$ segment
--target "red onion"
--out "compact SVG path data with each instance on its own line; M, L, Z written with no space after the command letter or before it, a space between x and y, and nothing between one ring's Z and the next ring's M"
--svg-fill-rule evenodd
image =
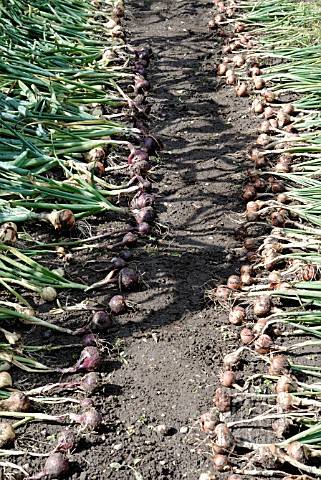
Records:
M98 339L97 338L94 334L88 334L84 336L82 340L82 345L83 347L92 346L96 346L97 344Z
M61 453L57 452L58 453L52 453L47 459L45 463L44 468L41 472L32 476L28 477L28 480L39 480L46 477L49 479L59 479L65 477L69 470L69 463L67 459L65 459Z
M150 223L154 220L155 216L155 212L152 206L147 206L140 209L136 209L132 211L135 219L138 224L145 223Z
M121 295L116 295L112 297L109 302L109 307L112 312L113 313L118 314L123 313L126 309L126 304L123 296Z
M136 271L130 268L123 268L120 273L120 278L121 284L124 288L129 289L135 288L138 284L139 281L139 277Z
M66 428L59 433L57 439L57 444L54 449L54 452L69 452L74 449L74 448L76 444L76 440L74 435L70 430Z
M86 397L80 401L80 404L79 404L82 410L88 410L94 407L94 401L90 398Z
M137 93L144 93L150 89L150 85L149 83L144 77L136 76L134 79L134 91Z
M87 393L91 393L92 392L98 387L100 382L98 374L95 372L91 372L87 374L81 379L80 385L82 389L83 390Z
M141 209L145 207L152 206L154 203L155 199L155 195L140 191L140 192L136 194L131 203L131 208L134 209Z
M82 414L83 415L74 414L70 414L70 419L80 424L81 424L82 429L88 432L90 432L97 429L101 425L102 421L102 416L100 412L93 408L92 408L87 411Z
M100 362L100 357L98 348L93 346L89 346L84 348L81 352L80 357L76 364L72 367L66 368L61 370L62 373L76 373L84 369L89 371L93 371L99 366Z
M115 269L120 269L126 266L127 264L127 263L123 258L119 257L113 257L110 262L112 264L112 268Z
M124 251L120 252L120 257L127 262L131 260L132 260L133 255L131 251L129 250L122 250Z
M249 265L243 265L240 267L240 271L241 275L246 274L251 274L253 270L253 267Z
M138 236L130 232L129 232L124 235L124 236L121 243L124 245L129 246L134 246L137 242Z
M93 314L91 322L91 327L94 331L103 332L108 331L112 325L112 320L110 316L107 312L103 311L97 311Z
M131 165L136 163L139 161L148 161L149 157L148 153L144 150L139 149L135 147L131 147L131 152L127 160L128 164Z

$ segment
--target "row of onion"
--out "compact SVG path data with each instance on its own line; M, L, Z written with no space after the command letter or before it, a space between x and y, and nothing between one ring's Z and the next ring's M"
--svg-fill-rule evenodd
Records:
M237 96L251 98L251 111L261 119L257 140L249 152L249 159L253 164L247 173L248 179L242 195L246 205L245 222L237 234L243 240L245 264L241 267L239 275L230 275L226 284L208 292L210 298L229 311L229 322L238 331L241 347L223 357L223 370L220 376L221 386L215 391L214 408L200 417L200 427L208 434L213 452L213 464L216 472L230 472L229 480L238 480L243 475L258 477L309 478L319 477L321 473L316 458L320 457L321 427L318 418L320 387L320 370L318 366L308 364L308 353L317 355L320 344L320 272L320 184L319 180L320 158L320 100L321 91L317 73L320 67L319 35L316 27L321 19L320 5L316 3L277 0L254 2L212 0L217 11L208 27L222 39L223 58L217 66L217 75L228 85L234 85ZM229 422L228 418L242 400L248 398L259 405L262 400L269 404L266 413ZM255 426L261 432L263 424L267 443L260 444L244 440L238 429ZM244 378L245 367L258 360L263 366L255 375ZM199 480L215 479L217 474L203 473ZM295 362L297 352L304 355L304 364ZM289 343L289 339L303 336L302 341ZM266 432L266 425L271 425L271 433Z

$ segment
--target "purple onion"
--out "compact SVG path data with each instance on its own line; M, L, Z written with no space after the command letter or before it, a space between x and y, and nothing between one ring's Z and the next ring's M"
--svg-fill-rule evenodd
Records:
M100 356L98 348L93 346L86 346L81 352L80 357L76 364L72 367L59 370L63 373L76 373L84 369L89 371L93 371L99 366L100 362Z
M113 257L110 262L112 263L113 267L117 269L125 267L127 264L127 263L123 258L119 257Z
M151 47L147 46L145 46L138 49L135 49L134 52L137 58L140 59L144 59L148 60L152 54L152 50Z
M107 312L103 311L98 311L93 314L91 322L91 327L94 331L103 332L109 330L112 325L112 320L110 316Z
M81 409L86 410L88 410L94 407L94 403L92 399L91 398L85 397L85 398L81 400L80 405Z
M147 122L143 121L144 120L139 119L136 117L134 117L134 126L142 132L140 133L147 135L148 133L148 126Z
M138 224L145 223L150 223L154 220L155 216L155 214L154 209L150 206L149 206L139 209L133 210L133 215L135 219Z
M69 463L67 459L65 459L61 453L57 452L58 453L53 453L49 455L45 463L44 469L40 472L34 476L28 477L28 480L39 480L45 477L49 479L59 479L64 477L68 473L69 469Z
M121 243L124 245L129 246L133 246L137 243L138 237L137 235L131 232L129 232L124 235L124 236Z
M57 438L57 444L54 450L54 452L69 452L74 449L76 442L76 440L74 434L68 429L63 429L59 434Z
M163 149L163 144L161 140L154 136L150 135L149 135L142 138L140 143L147 151L150 155L155 155L156 152Z
M155 195L142 191L139 191L134 197L131 202L131 208L134 209L140 209L149 206L153 205L155 200Z
M137 68L142 68L140 67L147 68L149 65L149 60L145 59L139 59L135 61L134 66L135 70Z
M126 288L127 289L131 289L137 286L139 279L138 275L136 271L130 268L123 268L120 273L120 279L122 286Z
M150 233L152 229L150 225L147 223L145 222L143 222L138 225L138 230L139 234L144 235L146 235Z
M136 163L137 161L142 160L146 160L146 162L149 158L149 157L148 153L144 150L133 147L131 150L131 152L127 160L128 164Z
M144 93L150 89L150 84L144 77L136 76L134 79L134 91L137 93Z
M148 74L148 73L147 69L142 66L139 63L133 70L140 75L146 79Z
M85 335L82 340L82 345L83 347L92 346L96 346L97 344L97 339L95 335L90 333L90 334Z
M96 389L99 385L99 383L100 383L98 374L95 372L91 372L87 374L81 379L80 385L83 390L88 393L90 393Z
M91 409L85 412L81 415L75 414L71 414L69 415L71 420L75 421L77 423L81 424L83 430L90 432L97 429L101 424L102 422L102 416L100 412L93 408L91 408Z
M123 313L126 309L126 304L123 296L121 295L115 295L110 299L109 304L110 309L112 312L113 313L118 314Z
M122 257L125 261L129 262L128 261L132 260L133 256L132 252L129 250L124 250L120 253L121 259Z
M149 192L152 190L152 184L149 180L144 178L138 174L136 174L136 178L139 183L139 185L140 189L144 191Z

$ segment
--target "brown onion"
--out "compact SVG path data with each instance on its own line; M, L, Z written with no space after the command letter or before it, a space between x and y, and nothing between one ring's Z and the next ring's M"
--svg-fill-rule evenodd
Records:
M287 375L282 375L278 380L276 384L275 389L276 393L285 392L297 392L298 390L298 386L294 379L291 376Z
M256 335L261 334L264 329L265 328L267 323L267 319L263 318L259 318L257 322L255 323L253 327L253 331Z
M237 95L240 97L244 97L248 95L249 94L248 87L247 83L246 82L242 82L235 90Z
M220 377L220 381L223 387L228 387L228 388L232 387L235 382L236 378L236 373L230 370L227 370L222 373Z
M267 119L273 118L275 114L274 110L270 107L269 106L264 109L264 117Z
M30 401L28 397L21 392L17 391L13 393L8 398L0 402L1 409L2 409L9 412L28 412L30 409Z
M253 277L252 279L251 275L247 274L243 274L240 276L241 284L244 285L248 286L251 285L253 282Z
M263 89L262 89L260 93L261 95L267 103L272 103L276 98L276 94L273 92L265 88Z
M16 436L15 431L11 424L7 421L1 421L0 424L0 448L2 448L6 446L14 441Z
M288 435L291 427L294 423L289 419L285 417L282 417L273 422L272 427L277 438L281 439Z
M229 354L225 355L223 359L223 363L226 368L230 369L237 366L241 358L243 350L243 347L242 347L237 350Z
M241 284L240 277L236 275L232 275L228 277L227 282L227 286L228 288L236 290L240 288L241 286Z
M251 76L259 76L261 72L260 71L259 67L258 67L254 66L256 67L251 67L249 70L250 77Z
M242 198L246 201L252 200L256 198L256 190L254 186L252 185L247 185L244 190L242 196Z
M257 98L255 99L254 99L252 103L252 107L251 107L253 112L257 114L259 114L263 113L264 109L264 104Z
M262 317L266 315L270 312L271 306L271 302L269 297L263 296L261 296L256 299L253 310L254 310L254 314L260 317Z
M270 136L264 133L263 133L259 135L256 140L256 143L263 146L264 147L268 145L271 141L272 140Z
M227 301L229 298L231 294L231 293L230 289L223 285L219 285L221 286L218 286L215 292L215 295L218 300L223 301Z
M230 411L231 407L231 398L224 387L220 388L218 388L215 393L214 402L215 405L219 412L226 412Z
M213 433L217 424L219 423L219 418L217 414L210 412L206 412L200 416L199 421L202 430L206 433Z
M239 67L243 66L245 62L244 57L240 54L236 54L238 55L234 55L232 58L233 63L238 67Z
M303 463L305 463L309 456L308 451L306 446L298 442L293 442L289 444L288 444L286 448L288 455L298 462Z
M225 423L221 423L216 426L215 430L216 438L215 443L213 446L215 453L221 454L230 451L232 451L234 446L235 446L235 441L231 432Z
M245 310L244 308L240 306L237 306L233 308L229 314L229 322L234 325L241 325L245 319Z
M280 282L281 278L280 274L276 271L271 271L268 276L268 280L270 283L271 284L276 284Z
M253 76L252 80L255 87L255 89L260 90L265 86L265 82L263 78L259 76Z
M254 336L252 332L249 328L245 328L241 330L240 334L240 338L242 342L242 343L246 345L251 343L254 339Z
M222 63L218 65L217 70L217 74L220 76L225 75L227 70L227 66L223 63Z
M213 461L214 467L217 471L222 472L226 471L230 469L230 466L228 460L226 456L221 454L217 454L213 456Z
M254 345L256 351L260 354L266 354L270 352L272 347L273 347L273 342L270 336L266 334L262 334L255 340Z
M251 274L253 270L253 267L249 265L243 265L240 267L240 271L241 275L246 274Z
M289 104L287 104L282 106L282 111L285 113L290 115L294 113L294 109L293 105Z

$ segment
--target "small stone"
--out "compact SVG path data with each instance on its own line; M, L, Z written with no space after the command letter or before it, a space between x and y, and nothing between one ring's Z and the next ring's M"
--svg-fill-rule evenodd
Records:
M189 429L188 428L187 426L182 426L180 429L180 433L183 434L187 434Z
M164 435L166 431L167 428L166 425L162 424L161 425L157 425L156 428L156 432L160 434L163 434Z
M114 450L118 451L122 449L123 448L123 444L121 443L114 445L113 448Z

